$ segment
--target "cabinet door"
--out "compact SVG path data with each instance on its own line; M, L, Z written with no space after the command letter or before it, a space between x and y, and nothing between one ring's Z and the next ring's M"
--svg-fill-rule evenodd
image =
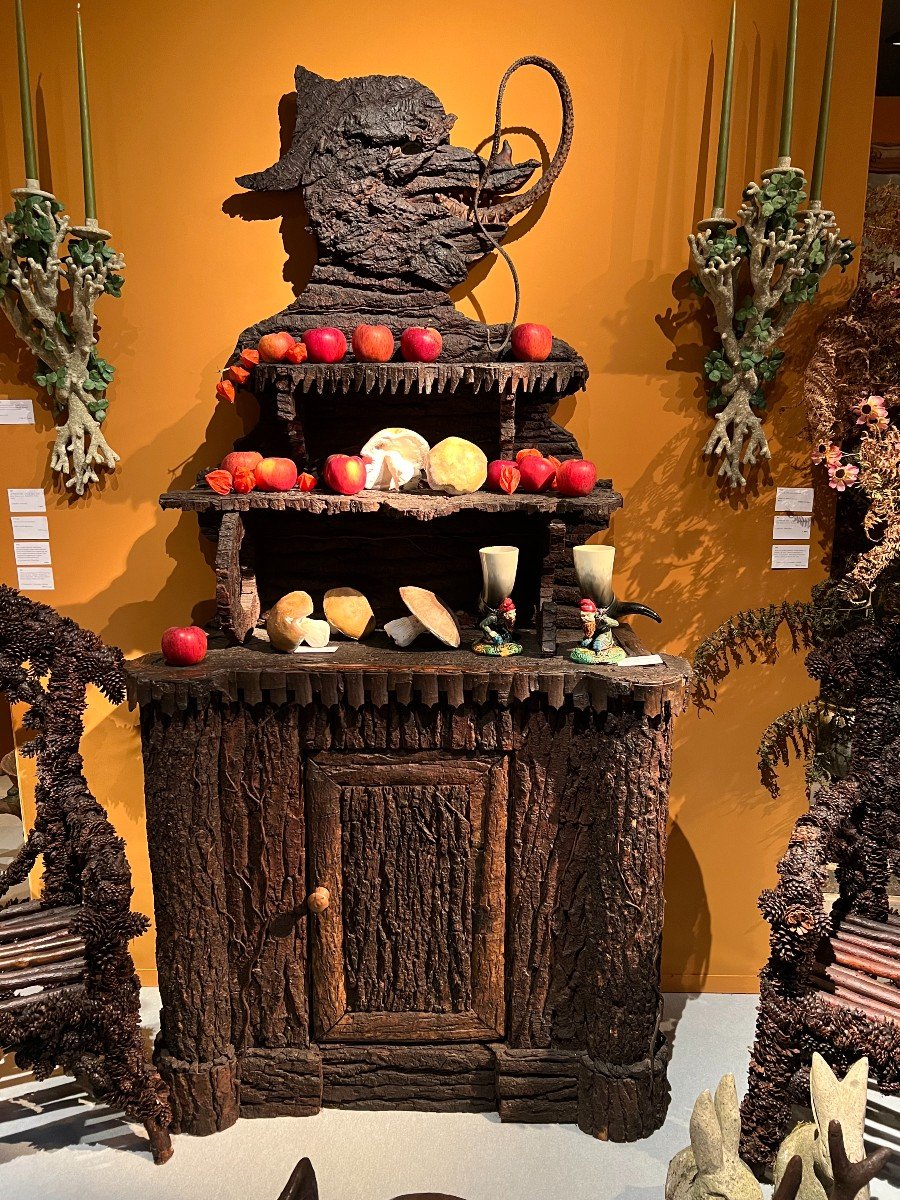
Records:
M321 754L307 763L306 781L311 886L329 889L329 907L311 919L313 1023L317 1041L406 1042L497 1040L504 1032L505 843L508 765L503 755L469 758L423 753L406 756L370 754Z

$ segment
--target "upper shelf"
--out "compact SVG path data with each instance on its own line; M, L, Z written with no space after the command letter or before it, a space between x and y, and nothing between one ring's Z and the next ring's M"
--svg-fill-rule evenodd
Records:
M345 513L363 513L387 510L425 521L463 511L533 515L572 515L588 523L596 519L605 520L623 504L622 496L611 488L611 481L603 480L588 497L561 497L546 493L536 494L518 492L512 495L482 491L460 495L449 495L430 491L406 492L366 490L350 496L317 491L255 492L222 496L205 486L165 493L159 498L162 508L202 512L286 511L291 510L330 515Z
M430 364L401 362L378 363L344 362L336 364L260 364L256 367L257 383L282 381L305 394L311 391L322 393L359 391L430 395L434 392L454 392L461 386L470 387L475 392L495 390L501 393L531 392L549 389L560 395L569 394L584 387L588 377L588 367L582 358L570 361L473 363L435 362Z

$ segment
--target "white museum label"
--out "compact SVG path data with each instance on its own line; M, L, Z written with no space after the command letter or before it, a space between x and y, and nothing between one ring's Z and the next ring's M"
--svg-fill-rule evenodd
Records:
M811 538L812 517L808 515L787 514L789 515L775 515L773 526L773 540L802 540Z
M333 644L322 647L314 647L306 645L301 645L295 648L291 653L298 654L326 654L335 653L339 648L337 644Z
M660 655L656 654L626 657L616 665L623 666L639 666L664 665L664 661Z
M41 565L51 565L50 545L48 541L15 541L14 545L15 561L18 566Z
M48 520L46 516L12 516L11 520L14 539L31 540L49 540L49 533Z
M23 591L53 591L55 586L52 566L19 566L18 570L18 588Z
M771 569L807 569L809 564L810 545L772 545Z
M11 513L46 513L46 499L43 489L35 488L7 488L9 509Z
M807 488L778 487L776 491L775 512L790 512L809 513L813 512L814 488Z
M24 398L18 398L0 397L0 425L34 425L35 421L33 401L30 397Z

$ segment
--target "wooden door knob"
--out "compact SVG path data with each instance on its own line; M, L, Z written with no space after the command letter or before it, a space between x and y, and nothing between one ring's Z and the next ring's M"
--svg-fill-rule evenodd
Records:
M327 908L330 902L330 892L325 886L319 886L312 891L307 898L307 906L310 913L319 914Z

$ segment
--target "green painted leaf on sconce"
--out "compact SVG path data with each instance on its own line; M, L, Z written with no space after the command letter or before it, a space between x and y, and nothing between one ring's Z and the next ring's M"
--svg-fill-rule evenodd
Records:
M87 239L71 240L68 247L70 256L77 266L84 267L92 266L94 259L93 247L91 241Z
M759 388L751 395L750 400L751 407L761 410L766 409L766 399L765 394L762 388Z
M704 371L711 384L728 383L733 377L732 368L720 350L712 350L707 355L704 361Z

